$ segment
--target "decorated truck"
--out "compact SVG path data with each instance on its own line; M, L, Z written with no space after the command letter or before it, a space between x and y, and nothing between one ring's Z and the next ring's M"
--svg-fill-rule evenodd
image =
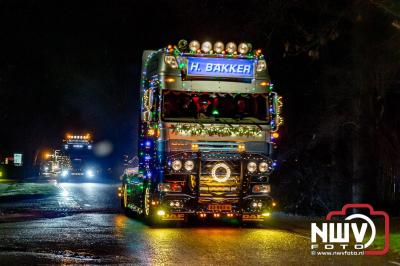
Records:
M280 115L282 103L281 99L274 91L267 69L266 61L260 50L253 50L250 43L241 43L203 42L182 40L176 45L171 45L157 51L144 51L143 55L141 85L141 112L138 150L139 164L135 171L123 175L122 182L119 193L122 207L127 213L140 215L150 222L173 221L186 221L192 217L202 220L213 219L235 219L245 222L262 222L270 217L275 204L271 196L270 176L276 164L272 156L282 119Z
M68 133L63 141L62 153L68 160L67 167L63 167L60 172L60 180L77 180L81 179L86 180L92 180L99 176L99 168L95 160L92 147L93 147L93 141L91 135L87 133L78 135Z

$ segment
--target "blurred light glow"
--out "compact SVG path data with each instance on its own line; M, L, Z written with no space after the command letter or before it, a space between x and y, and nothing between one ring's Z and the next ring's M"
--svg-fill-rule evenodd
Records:
M89 177L94 177L94 175L95 175L93 170L92 169L88 169L87 171L86 169L86 175Z
M110 155L113 150L113 146L112 143L106 140L105 140L98 143L94 146L94 152L96 156L103 157Z

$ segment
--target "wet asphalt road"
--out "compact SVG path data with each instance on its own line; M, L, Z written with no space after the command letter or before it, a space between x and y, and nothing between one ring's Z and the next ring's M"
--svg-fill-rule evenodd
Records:
M127 217L119 211L119 200L116 196L117 184L76 183L59 184L60 191L58 195L50 198L24 201L14 203L22 211L38 213L47 218L25 219L15 222L0 222L0 265L66 264L115 264L138 265L381 265L390 264L391 259L387 257L318 257L310 255L310 241L308 236L275 227L257 228L241 228L224 225L186 228L151 228L136 220ZM8 206L2 203L0 209Z

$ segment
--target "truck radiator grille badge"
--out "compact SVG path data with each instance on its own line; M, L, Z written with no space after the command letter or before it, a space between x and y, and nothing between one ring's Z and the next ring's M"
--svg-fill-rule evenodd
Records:
M199 182L199 196L203 198L230 198L234 198L239 196L240 186L240 163L235 161L228 162L224 161L205 161L203 165L200 175Z
M225 182L230 178L231 174L231 170L227 164L223 163L218 163L214 165L211 171L211 174L214 180L221 183L224 182Z

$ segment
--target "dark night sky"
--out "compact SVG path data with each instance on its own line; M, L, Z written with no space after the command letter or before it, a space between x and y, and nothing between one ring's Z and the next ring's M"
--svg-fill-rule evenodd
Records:
M253 42L254 46L264 48L262 30L253 28L251 17L259 14L256 9L249 9L245 12L237 6L224 1L217 3L210 1L165 1L157 2L158 8L153 0L141 3L134 1L99 1L82 3L71 1L0 1L0 27L1 33L0 72L2 139L8 139L0 144L0 148L9 151L22 150L30 154L36 149L46 147L54 147L67 130L91 131L97 140L108 139L115 144L116 157L123 153L132 153L135 147L134 138L136 131L137 98L142 50L147 49L155 49L163 47L170 43L176 43L180 38L204 40L240 41L245 40ZM255 7L260 2L254 1Z

